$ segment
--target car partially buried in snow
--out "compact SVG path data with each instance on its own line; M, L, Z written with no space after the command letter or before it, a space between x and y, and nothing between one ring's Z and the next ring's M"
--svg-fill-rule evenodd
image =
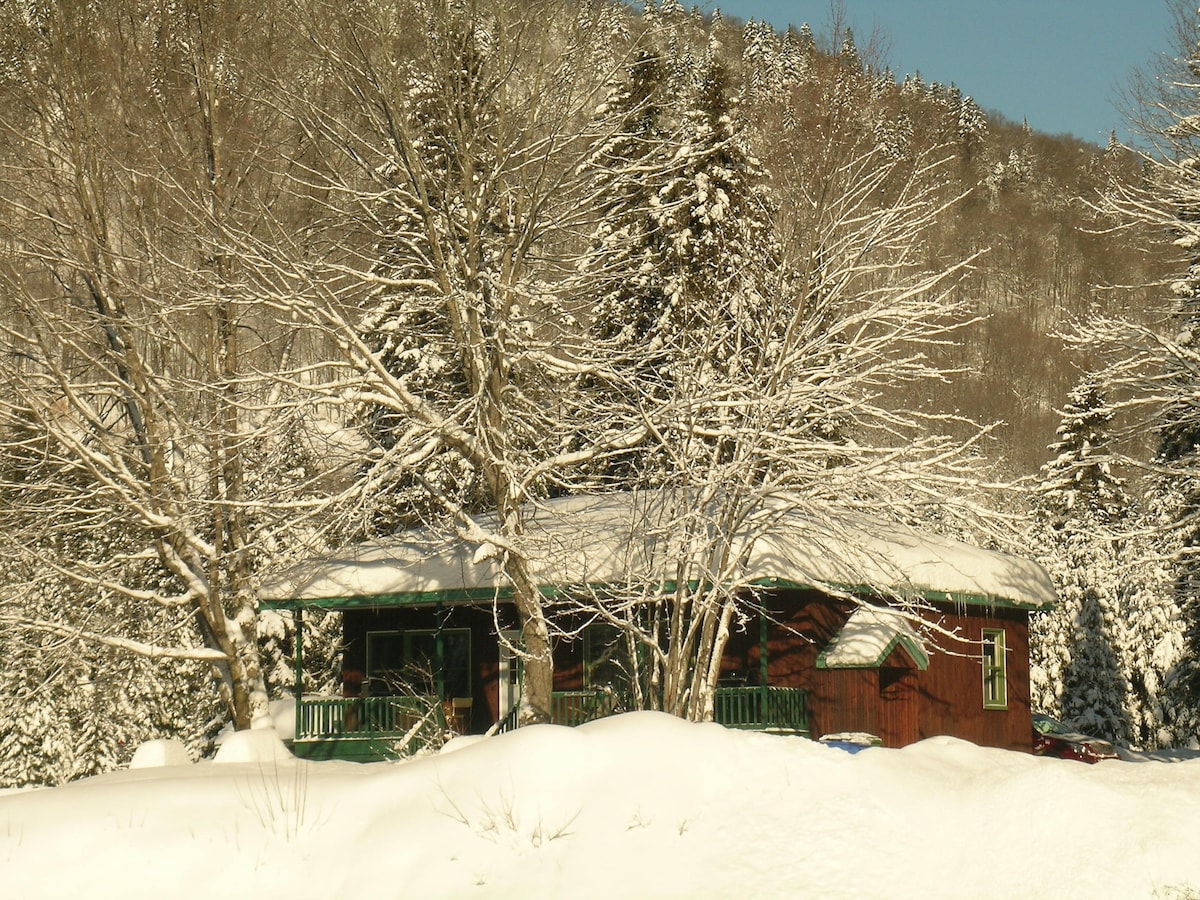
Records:
M1105 759L1120 759L1116 746L1106 740L1074 732L1067 726L1052 717L1035 712L1032 716L1033 740L1033 754L1080 761L1093 764Z

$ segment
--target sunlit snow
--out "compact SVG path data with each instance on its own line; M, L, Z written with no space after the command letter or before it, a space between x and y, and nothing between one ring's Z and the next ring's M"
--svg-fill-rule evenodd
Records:
M442 753L399 763L300 762L268 731L225 742L218 761L178 766L166 752L160 765L103 775L61 787L0 795L0 895L19 898L306 897L656 898L799 897L840 898L1185 897L1199 892L1200 759L1174 763L1109 761L1093 766L934 738L900 750L870 748L855 755L800 738L741 732L652 713L633 713L574 728L534 726L496 737L456 739Z
M730 558L745 552L745 577L754 581L812 585L868 585L900 591L921 590L979 596L1034 608L1052 604L1055 592L1045 571L1034 562L898 525L849 515L813 517L787 495L780 493L745 513L730 533ZM687 495L650 491L567 497L547 501L526 512L525 552L534 578L542 585L661 583L675 576L682 530L677 523L693 506ZM497 552L486 540L477 549L462 540L419 529L363 543L303 563L264 581L259 596L268 600L343 598L383 595L428 594L449 590L492 590L507 583ZM490 534L497 528L493 517L481 516L473 520L480 534Z

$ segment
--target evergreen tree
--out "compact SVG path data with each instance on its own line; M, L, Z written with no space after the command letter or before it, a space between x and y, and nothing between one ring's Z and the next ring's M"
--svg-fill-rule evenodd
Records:
M1144 329L1123 320L1091 322L1083 329L1084 342L1109 354L1109 379L1125 393L1128 407L1145 413L1143 421L1158 439L1149 467L1148 529L1157 535L1156 554L1173 560L1169 588L1157 602L1144 604L1146 620L1154 635L1154 666L1162 677L1146 689L1161 714L1155 729L1181 743L1200 741L1200 400L1200 337L1200 142L1200 13L1181 4L1178 8L1178 56L1163 56L1158 71L1135 78L1131 93L1136 102L1133 125L1155 146L1154 154L1142 154L1147 176L1142 186L1115 186L1105 195L1108 211L1128 222L1149 226L1169 238L1178 257L1179 274L1170 286L1169 313L1162 328Z
M592 331L622 363L630 380L626 387L641 405L670 406L698 383L717 384L744 377L746 370L761 366L771 338L762 332L760 313L770 280L779 276L779 249L772 220L773 204L765 189L765 172L741 141L729 76L715 53L707 54L682 93L674 92L658 55L643 50L631 65L627 82L615 87L603 108L602 125L615 135L591 162L596 175L600 219L585 266L598 287ZM655 483L663 478L662 447L652 448L632 449L616 469L624 480Z
M1171 323L1176 331L1172 343L1174 352L1166 357L1162 380L1166 385L1169 398L1159 413L1158 449L1154 466L1165 474L1158 477L1157 494L1170 501L1161 507L1163 523L1175 536L1176 567L1172 590L1182 628L1184 650L1172 677L1172 686L1178 693L1176 733L1182 738L1200 735L1200 404L1196 396L1200 350L1200 257L1193 258L1183 277L1173 284L1175 307ZM1189 242L1194 214L1190 206L1195 185L1188 185L1187 206L1181 206L1176 215L1188 223L1179 240Z
M708 349L700 361L684 348L682 359L728 373L734 365L754 365L754 355L765 350L769 340L757 332L757 307L763 303L767 284L778 271L780 253L772 222L773 203L765 188L766 173L742 141L727 69L712 51L703 60L694 79L682 121L680 164L658 191L653 210L653 226L665 244L664 307L647 336L650 345L674 343L678 338L697 339Z
M809 80L814 74L817 52L815 39L809 25L805 22L798 31L790 27L785 36L782 51L783 81L786 86L794 86Z
M749 19L743 31L743 62L745 74L745 96L749 102L756 103L770 97L784 85L784 56L786 49L781 47L777 34L768 23Z
M598 127L612 134L588 161L594 177L598 224L591 238L592 247L583 265L596 275L594 331L621 352L645 349L646 337L655 327L665 305L663 274L666 246L652 216L661 180L673 165L673 130L664 63L655 52L639 49L629 67L628 80L613 87L600 111ZM641 366L654 369L654 357L638 354Z
M358 329L388 373L440 410L449 410L469 395L468 377L445 294L468 290L463 277L483 278L500 251L495 245L474 247L475 258L438 259L448 248L436 236L449 236L450 243L470 225L463 221L478 186L494 176L492 165L500 152L495 101L499 78L488 58L488 37L474 20L454 16L431 23L428 70L414 61L406 74L406 98L413 138L400 154L374 170L382 201L375 209L372 225L376 241L371 271L379 285L370 297ZM377 494L371 530L386 533L441 511L429 489L470 508L479 489L474 468L454 449L439 446L416 465L379 465L408 427L408 417L373 404L362 411L366 432L380 451L370 464L374 472L387 472L387 479ZM503 230L503 222L494 219L478 230L485 239ZM419 185L411 178L414 169L422 173Z
M1161 524L1169 519L1168 510L1177 508L1178 498L1151 488L1144 517L1135 524L1143 534L1128 541L1125 558L1119 562L1115 579L1122 587L1117 622L1117 632L1127 686L1126 705L1133 745L1147 749L1196 745L1195 734L1188 729L1188 700L1180 694L1178 681L1181 663L1185 663L1184 623L1180 618L1175 591L1180 535Z
M1085 733L1094 733L1122 743L1129 741L1130 727L1126 706L1128 689L1117 630L1124 580L1120 575L1125 566L1123 529L1127 526L1130 502L1122 483L1111 471L1109 446L1112 414L1101 391L1087 378L1070 395L1055 442L1050 448L1053 459L1043 467L1041 484L1035 499L1035 544L1045 556L1058 593L1058 606L1034 618L1031 630L1031 698L1035 707L1059 716Z
M849 71L857 74L862 72L862 62L855 41L852 29L846 28L842 38L839 55L839 62Z
M1102 391L1090 377L1084 379L1069 395L1057 433L1057 440L1049 446L1054 458L1043 468L1043 480L1038 492L1038 513L1055 529L1062 530L1079 521L1111 528L1125 519L1130 502L1122 480L1112 473L1111 432L1113 413Z

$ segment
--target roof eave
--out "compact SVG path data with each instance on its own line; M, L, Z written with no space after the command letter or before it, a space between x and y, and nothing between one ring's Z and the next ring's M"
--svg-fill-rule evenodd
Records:
M512 589L507 587L486 587L482 588L462 588L334 597L259 598L260 609L300 609L307 608L330 609L395 608L447 605L474 605L512 601ZM853 596L883 596L894 595L927 601L958 605L1018 609L1032 612L1052 608L1053 601L1037 602L1017 600L990 594L942 591L919 587L891 588L843 584L816 585L779 578L760 578L749 581L748 586L778 589L834 591ZM609 584L586 584L574 586L542 585L538 589L548 599L564 596L596 595L611 596L623 592L620 586ZM648 596L659 596L675 591L675 582L666 582L654 591L642 591ZM699 582L689 582L689 589L699 588Z

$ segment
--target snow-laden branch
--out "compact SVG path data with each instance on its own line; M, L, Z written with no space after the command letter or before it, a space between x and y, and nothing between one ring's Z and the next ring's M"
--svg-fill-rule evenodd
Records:
M57 622L19 615L0 613L0 624L17 629L26 629L51 634L64 639L79 640L133 653L145 658L227 662L227 656L220 651L206 648L186 648L157 645L121 637L105 632L95 632Z

